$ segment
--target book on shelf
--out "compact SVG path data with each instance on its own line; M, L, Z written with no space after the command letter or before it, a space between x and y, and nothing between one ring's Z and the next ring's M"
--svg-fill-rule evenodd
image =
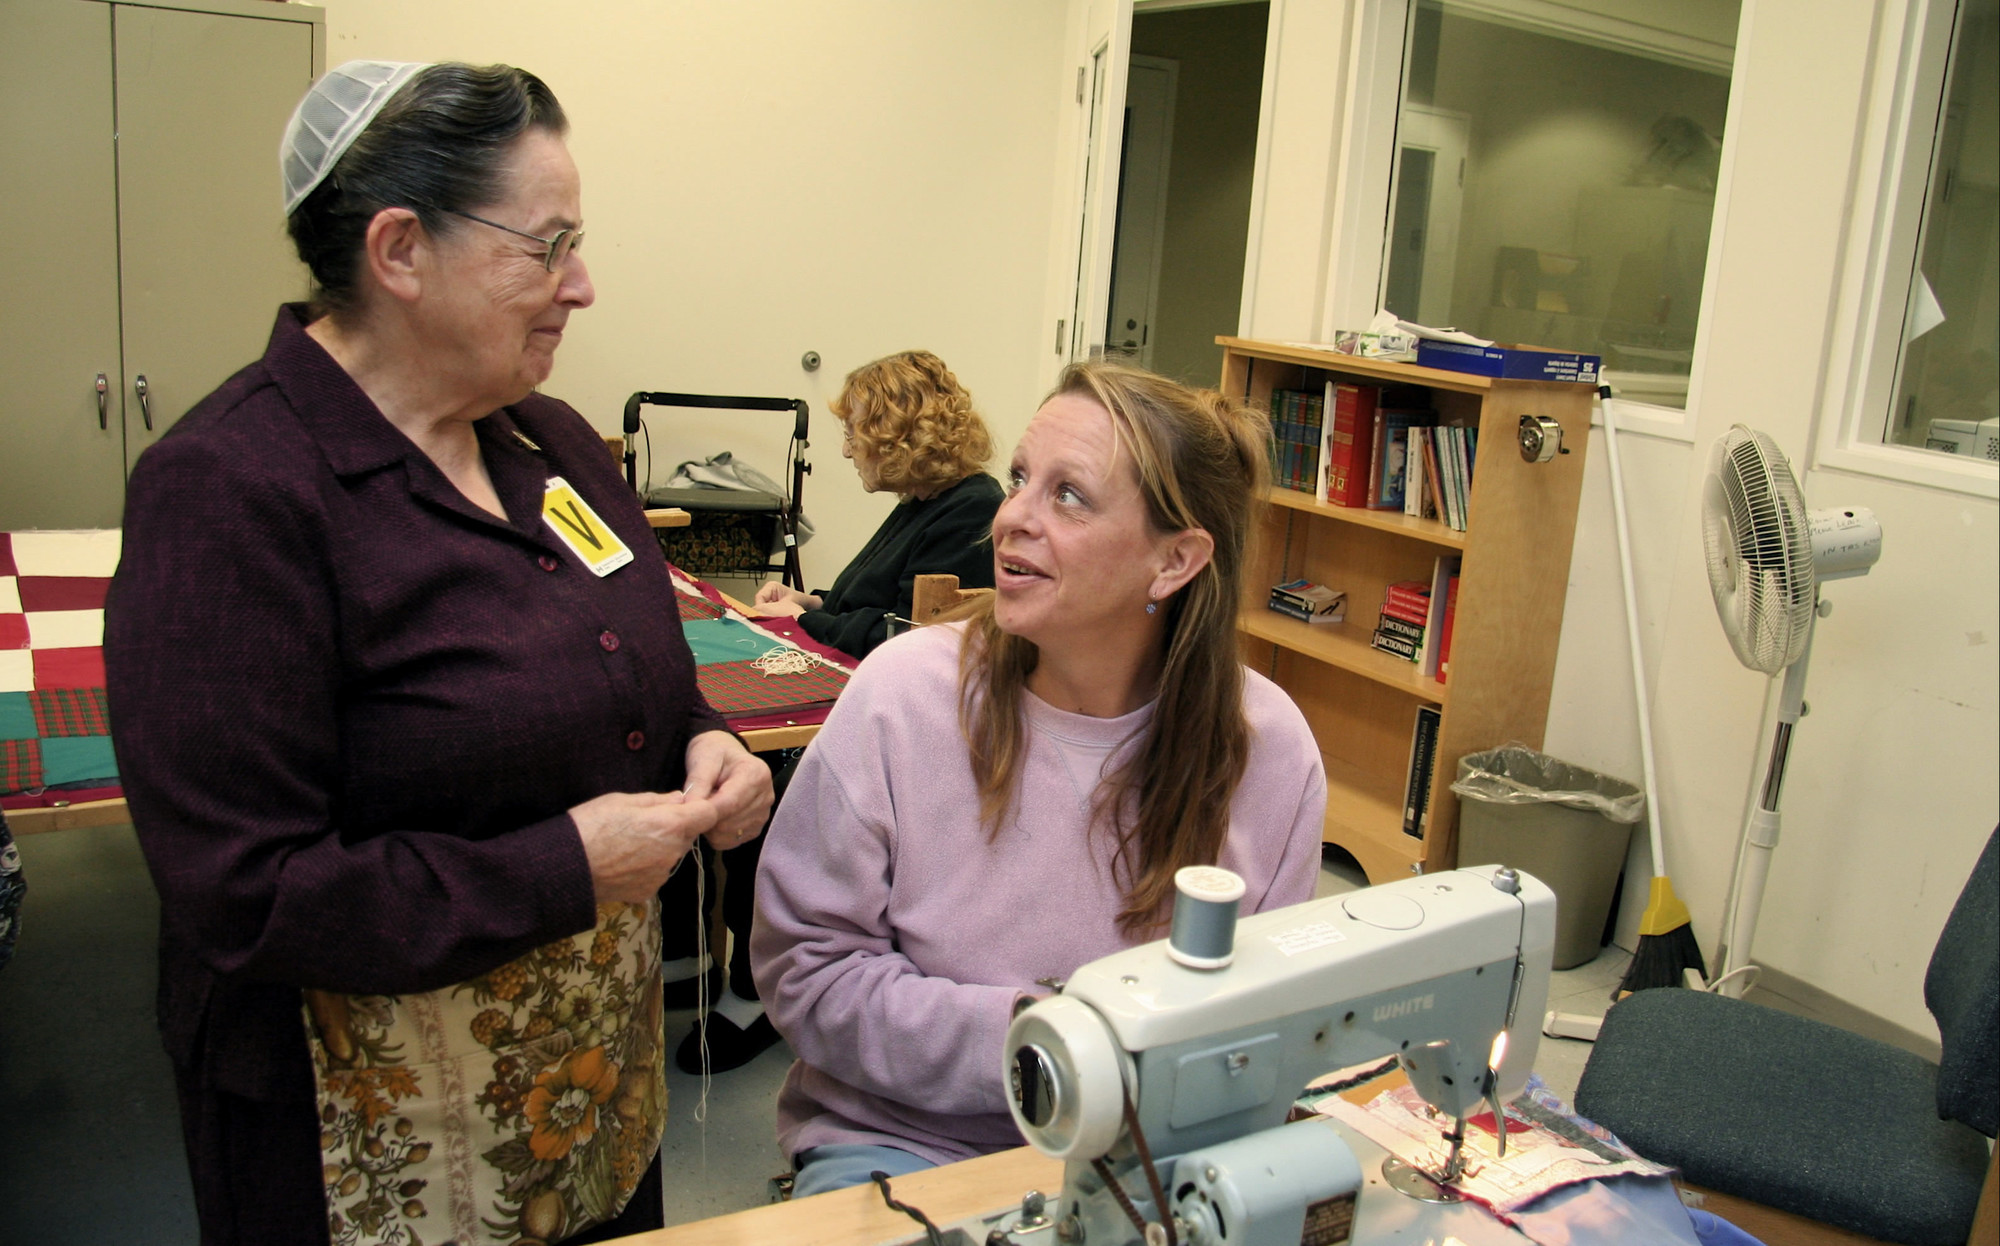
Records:
M1435 423L1435 413L1427 410L1378 408L1375 417L1374 443L1372 447L1368 505L1376 509L1403 510L1410 428Z
M1345 617L1345 593L1301 578L1272 586L1267 604L1270 610L1311 623L1330 624L1342 622Z
M1477 438L1477 429L1453 425L1441 425L1435 431L1436 453L1439 467L1440 519L1456 531L1466 531Z
M1431 586L1428 582L1411 580L1390 584L1385 591L1383 601L1383 611L1419 624L1428 623L1431 604Z
M1448 682L1451 648L1454 629L1455 614L1459 591L1459 575L1453 574L1449 580L1445 608L1442 617L1439 658L1436 676L1440 683Z
M1315 396L1296 390L1277 389L1272 391L1270 401L1273 446L1272 469L1274 482L1281 487L1301 491L1313 490L1320 448L1317 421L1316 402L1307 402Z
M1436 763L1436 754L1441 725L1441 710L1435 706L1423 704L1417 707L1404 801L1403 828L1405 834L1418 838L1422 837Z
M1388 635L1393 636L1421 645L1424 641L1426 633L1425 625L1400 619L1385 611L1378 621L1378 630Z
M1436 679L1439 675L1445 631L1444 617L1457 581L1461 558L1453 555L1441 555L1436 559L1429 599L1429 609L1424 627L1423 648L1420 664L1422 674Z
M1320 495L1324 501L1336 506L1357 507L1366 505L1367 467L1371 460L1374 419L1381 392L1380 386L1329 382L1324 402L1331 415L1327 422L1328 470L1324 489Z
M1438 442L1442 429L1438 428L1424 429L1423 448L1425 460L1425 486L1426 500L1424 517L1445 521L1445 513L1441 490L1442 482L1438 452Z
M1286 488L1318 495L1325 470L1322 460L1326 450L1321 430L1323 419L1323 399L1319 394L1296 390L1273 390L1271 397L1271 412L1278 453L1272 465L1276 483Z
M1313 455L1314 467L1309 483L1314 500L1322 500L1326 497L1331 453L1330 437L1331 427L1325 394L1311 394L1306 399L1311 415L1314 445Z
M1403 496L1403 514L1416 518L1427 517L1429 499L1426 487L1428 480L1426 446L1433 429L1425 426L1414 426L1409 429Z
M1418 642L1386 630L1378 625L1371 639L1371 646L1376 649L1414 663L1418 661L1420 654L1420 646Z

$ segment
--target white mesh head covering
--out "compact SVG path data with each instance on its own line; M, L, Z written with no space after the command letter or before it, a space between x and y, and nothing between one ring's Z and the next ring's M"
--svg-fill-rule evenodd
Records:
M279 153L286 217L292 214L308 195L331 171L333 166L391 98L407 81L430 64L361 60L346 62L322 76L308 91L292 115L284 133Z

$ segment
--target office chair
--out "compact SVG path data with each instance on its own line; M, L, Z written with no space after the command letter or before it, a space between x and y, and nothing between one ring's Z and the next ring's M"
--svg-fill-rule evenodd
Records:
M1977 1208L1990 1243L1995 1162L1988 1145L2000 1117L2000 829L1990 838L1943 929L1924 980L1925 1002L1940 1028L1942 1059L1938 1065L1898 1048L1740 999L1683 989L1655 989L1632 994L1610 1009L1577 1088L1576 1107L1649 1159L1676 1166L1695 1184L1882 1240L1919 1246L1957 1246L1971 1238Z

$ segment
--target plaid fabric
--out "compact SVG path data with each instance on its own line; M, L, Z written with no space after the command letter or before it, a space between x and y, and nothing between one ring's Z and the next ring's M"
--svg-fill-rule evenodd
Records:
M7 794L39 788L44 784L39 740L9 740L0 742L0 794Z
M102 687L53 689L30 693L28 699L33 712L38 735L46 737L108 736L110 732L106 691Z
M676 594L680 617L683 622L714 619L724 617L725 611L723 607L700 596L683 591L677 587Z
M818 665L803 673L767 675L748 660L697 666L697 682L712 707L726 717L832 702L844 687L849 674L836 668Z

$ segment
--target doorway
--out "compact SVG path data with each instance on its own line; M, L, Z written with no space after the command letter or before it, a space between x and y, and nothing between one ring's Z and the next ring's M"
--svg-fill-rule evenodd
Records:
M1469 115L1405 103L1399 121L1396 164L1388 235L1382 306L1409 321L1440 327L1452 324L1451 301L1455 283Z
M1169 0L1134 7L1124 120L1125 134L1105 331L1106 350L1185 383L1214 387L1220 380L1221 352L1213 339L1238 332L1269 13L1267 0L1185 7Z

